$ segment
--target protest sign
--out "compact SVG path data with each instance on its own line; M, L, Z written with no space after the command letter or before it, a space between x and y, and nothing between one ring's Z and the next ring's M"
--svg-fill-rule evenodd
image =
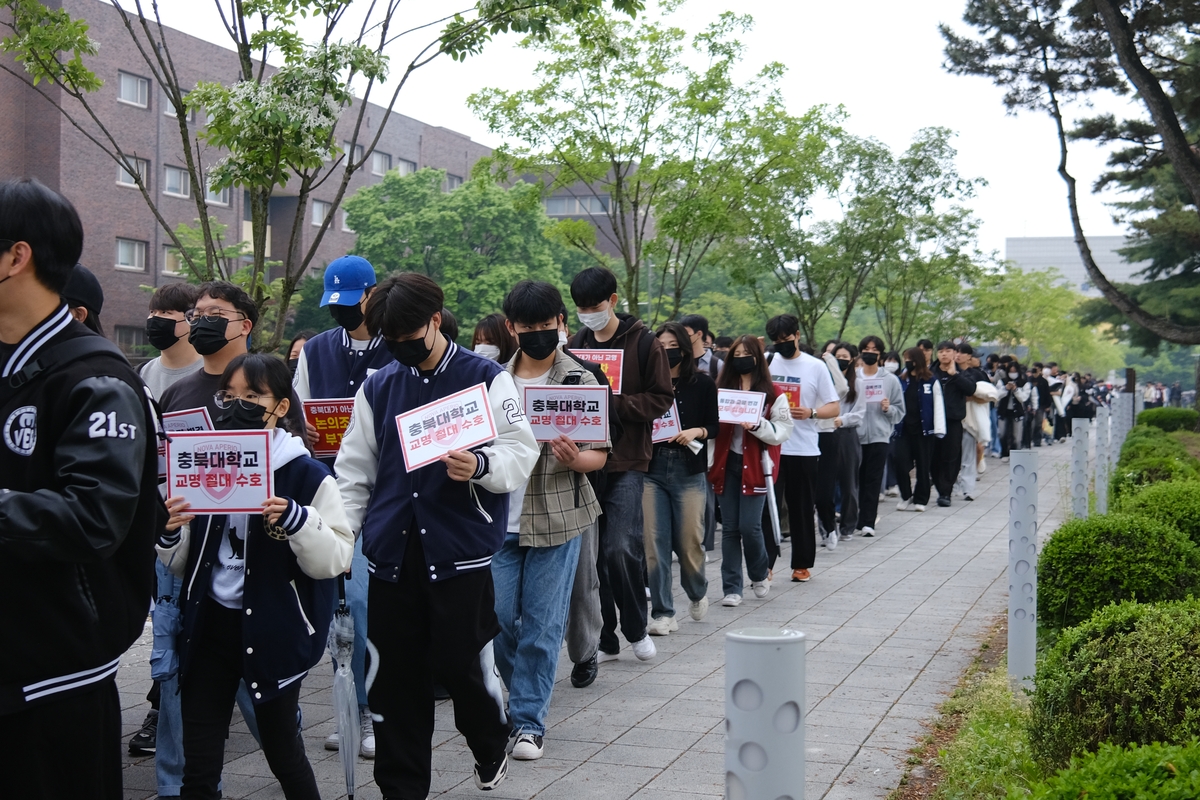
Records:
M336 456L339 451L342 439L348 427L354 404L354 398L344 399L312 400L303 401L305 420L316 429L318 437L313 449L315 456L322 457Z
M168 433L191 431L213 431L214 427L207 408L199 408L163 413L162 418L163 430ZM166 442L160 439L158 445L158 457L159 461L158 476L160 480L165 479L167 474L167 455Z
M668 442L681 432L677 403L673 401L671 408L661 417L655 420L652 427L652 443Z
M597 364L605 375L608 381L613 395L621 395L621 378L623 365L624 351L616 349L579 349L569 351L579 358Z
M608 440L608 388L603 386L526 386L524 390L524 407L538 442L550 441L564 435L578 443L596 442L603 443Z
M719 421L723 423L757 423L762 418L765 404L765 394L761 392L753 392L725 389L718 389L718 407Z
M465 450L495 439L497 435L485 384L481 383L399 415L395 419L399 433L406 470L410 472L437 461L450 450Z
M172 434L167 444L168 496L185 498L191 506L186 513L199 514L255 513L262 511L262 504L272 495L272 472L270 462L270 448L271 432L238 430L218 432L179 432Z
M865 403L879 403L886 398L883 379L863 379L861 383L861 388Z
M773 383L779 394L784 394L788 399L789 408L794 409L801 407L801 384L778 381Z

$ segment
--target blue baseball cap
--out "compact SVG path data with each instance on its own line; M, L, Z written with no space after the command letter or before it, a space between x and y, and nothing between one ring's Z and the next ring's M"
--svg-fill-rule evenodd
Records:
M374 267L363 257L348 255L336 259L329 264L324 273L324 293L319 306L334 305L351 306L360 303L366 289L377 283Z

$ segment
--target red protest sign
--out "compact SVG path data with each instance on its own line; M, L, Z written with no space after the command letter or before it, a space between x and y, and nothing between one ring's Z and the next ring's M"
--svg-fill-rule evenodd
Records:
M794 409L801 407L801 385L798 383L792 383L777 381L773 383L779 394L784 394L788 399L789 408Z
M305 420L316 429L318 437L314 449L314 455L321 457L336 456L340 449L340 444L349 424L354 404L354 398L344 399L312 400L303 401Z
M613 395L621 395L621 388L624 351L617 349L580 349L569 351L579 358L597 364L605 375L609 383Z

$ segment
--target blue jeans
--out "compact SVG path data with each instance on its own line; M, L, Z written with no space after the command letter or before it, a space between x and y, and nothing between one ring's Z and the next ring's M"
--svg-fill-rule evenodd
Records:
M358 704L361 710L367 708L367 691L365 673L365 659L367 648L367 601L369 572L367 562L362 550L362 540L360 536L355 545L351 573L345 580L346 601L354 626L354 641L351 662L351 669L355 683ZM335 597L335 610L340 604ZM336 670L336 659L332 660Z
M1002 446L999 425L998 410L994 403L990 408L990 416L992 436L992 440L990 444L990 452L997 456L1001 455Z
M491 567L495 593L495 609L502 632L493 640L495 661L501 677L509 689L509 716L514 731L544 735L546 715L550 706L582 538L577 536L564 544L546 547L521 547L518 533L508 532L501 550L493 556Z
M705 574L705 555L703 546L707 482L703 473L688 474L686 450L656 447L646 476L643 499L646 559L651 597L651 617L675 617L672 593L671 551L679 555L681 584L690 601L698 601L706 595L708 583Z
M730 452L727 458L724 491L719 497L722 517L722 586L724 594L743 594L742 556L744 550L747 570L752 582L765 580L768 572L768 561L761 529L761 519L766 498L766 494L742 495L741 490L743 460L741 455Z

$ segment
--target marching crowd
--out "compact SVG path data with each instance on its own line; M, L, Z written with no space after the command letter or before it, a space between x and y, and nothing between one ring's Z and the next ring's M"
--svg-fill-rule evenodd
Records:
M1086 377L1003 355L980 356L965 342L923 340L901 353L889 352L878 335L810 347L790 314L773 317L762 331L717 338L696 314L651 329L621 311L615 275L603 268L584 269L570 284L571 311L555 286L525 279L508 291L501 311L477 323L470 350L457 344L457 325L436 282L418 273L400 273L377 283L375 268L357 255L339 258L326 268L323 298L336 327L296 343L287 360L250 351L259 312L245 291L226 282L163 285L151 296L146 335L161 354L136 373L97 331L102 295L70 296L68 282L95 284L77 264L84 234L68 201L33 181L0 183L0 324L0 552L0 594L15 611L0 626L28 655L0 666L0 713L7 715L0 761L22 798L121 797L120 709L113 677L121 654L141 633L152 596L155 626L174 609L180 629L152 665L151 713L128 749L155 755L159 796L220 798L224 745L236 703L288 799L320 797L300 732L300 689L307 672L321 665L340 585L355 623L354 673L360 724L325 740L331 750L355 736L385 798L420 800L429 794L435 699L448 695L474 760L475 785L487 791L502 782L511 762L541 758L560 651L565 641L574 688L585 689L625 649L641 662L656 657L655 639L680 629L671 571L676 559L691 621L708 615L708 553L720 546L720 604L729 607L770 595L783 539L791 538L789 580L812 580L818 552L853 536L874 537L880 502L892 495L906 512L971 500L986 458L1066 439L1071 417L1093 415L1100 390ZM217 430L268 430L273 488L260 513L197 513L156 479L161 413L205 409ZM408 471L398 416L482 384L496 437ZM525 412L524 391L534 386L610 386L607 440L578 444L565 434L539 442ZM353 413L336 457L314 458L318 433L302 414L302 401L353 398ZM724 421L718 399L729 390L761 394L761 413L745 422ZM41 744L52 729L73 754L74 769L64 770ZM610 375L589 357L589 350L620 351L619 375Z

